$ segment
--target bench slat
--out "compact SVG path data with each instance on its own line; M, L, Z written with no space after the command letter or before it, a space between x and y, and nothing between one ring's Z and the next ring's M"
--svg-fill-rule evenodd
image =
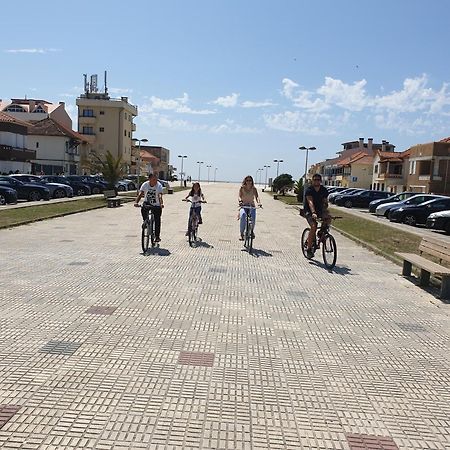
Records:
M414 265L422 269L424 269L436 275L450 275L450 269L444 267L427 259L422 256L416 254L410 253L400 253L396 252L395 254L401 257L401 258L410 262Z
M429 241L424 241L423 239L419 246L419 251L425 253L429 254L445 262L450 263L450 245L448 249L447 247L443 242Z

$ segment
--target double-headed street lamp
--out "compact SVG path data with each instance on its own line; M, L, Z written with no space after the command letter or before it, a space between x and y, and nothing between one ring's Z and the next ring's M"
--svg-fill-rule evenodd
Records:
M183 186L183 174L184 176L183 169L183 162L186 157L187 159L187 155L178 155L178 158L181 158L181 164L180 181L180 186Z
M148 139L145 138L141 139L133 138L132 141L134 142L138 142L138 161L136 173L137 175L137 193L139 193L139 192L140 184L139 186L140 181L140 177L141 157L140 151L141 147L141 142L148 142Z
M266 168L265 180L264 189L266 189L267 183L267 174L268 168L272 167L269 165L264 165L265 170Z
M197 161L197 164L199 164L198 180L199 183L200 181L200 176L201 168L201 164L205 163L202 161Z
M214 170L214 182L216 182L216 173L218 169L217 166Z
M279 173L279 164L285 161L281 160L274 159L273 162L277 163L277 173L276 177L278 177Z
M205 166L208 168L208 185L210 181L210 169L212 166L210 165Z
M316 150L316 147L308 147L302 146L298 148L303 151L307 150L306 151L305 165L304 188L305 190L306 188L307 175L308 167L308 155L309 151L313 151Z

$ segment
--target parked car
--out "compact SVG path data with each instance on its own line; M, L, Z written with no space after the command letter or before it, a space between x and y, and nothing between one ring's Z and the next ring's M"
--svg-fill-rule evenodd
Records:
M396 208L399 208L405 205L416 205L432 199L437 198L437 196L432 194L417 194L409 198L401 201L386 203L381 205L376 208L375 213L378 216L382 216L389 217L390 211Z
M335 204L336 201L340 196L345 195L352 195L358 192L364 191L364 189L358 188L350 188L350 189L332 194L328 197L328 199L331 203Z
M386 198L390 196L389 192L374 190L364 190L364 191L353 193L355 194L349 194L339 195L335 200L335 204L339 206L344 206L348 208L357 207L364 208L368 208L370 202L375 199L381 199Z
M103 183L101 183L97 181L91 177L86 175L81 176L79 175L70 175L66 177L69 181L69 182L74 181L82 182L90 187L92 195L93 194L99 194L103 192L105 188Z
M135 190L137 189L136 182L130 179L126 178L120 181L127 183L127 189L130 190Z
M390 221L397 222L402 222L409 225L426 224L428 216L432 213L450 209L450 197L441 197L430 200L418 205L406 205L391 212L389 216Z
M450 234L450 210L445 210L443 211L435 212L430 214L427 219L426 224L427 227L436 230L444 230L448 234Z
M387 198L379 199L371 201L369 205L369 212L374 213L375 213L376 208L381 205L386 203L390 203L404 200L409 198L415 195L417 195L417 193L413 192L402 192L391 196Z
M11 203L17 203L17 201L18 195L16 190L4 185L0 185L0 205L5 205Z
M49 189L51 198L58 198L69 197L69 198L73 197L73 189L69 185L58 183L54 183L48 182L41 178L40 176L27 174L15 174L10 176L14 178L25 183L34 183L39 184L48 188Z
M58 183L68 185L72 187L74 194L78 196L87 195L91 194L91 188L87 184L74 180L70 180L64 176L45 175L40 177L46 181L52 183Z
M48 188L40 184L36 183L24 183L10 176L0 176L0 185L8 187L14 189L17 193L18 199L21 199L30 201L49 200L50 198L50 192Z

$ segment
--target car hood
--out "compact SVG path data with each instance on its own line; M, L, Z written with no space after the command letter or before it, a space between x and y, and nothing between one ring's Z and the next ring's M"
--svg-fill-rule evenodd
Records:
M16 191L15 189L7 186L0 186L0 192L2 192L7 193L5 192L11 193L15 193Z
M432 213L427 217L431 218L435 218L448 217L450 218L450 210L443 210L445 211L434 212L436 213Z
M383 203L378 207L381 208L390 208L388 207L396 206L400 204L400 202L385 202L387 203Z

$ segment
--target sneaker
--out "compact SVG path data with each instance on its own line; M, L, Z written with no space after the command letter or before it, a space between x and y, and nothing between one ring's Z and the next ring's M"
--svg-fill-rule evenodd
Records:
M155 237L155 242L161 242L161 240L158 236L156 239Z
M306 254L307 252L307 258L310 259L314 256L314 250L312 248L308 248Z
M252 239L255 239L255 235L252 231Z
M189 236L189 231L186 231L185 236Z
M242 241L244 240L244 236L245 235L241 234L239 240Z
M200 218L198 222L198 224L202 224L203 222L201 218Z
M145 220L142 224L142 229L145 229L146 228L146 224Z

